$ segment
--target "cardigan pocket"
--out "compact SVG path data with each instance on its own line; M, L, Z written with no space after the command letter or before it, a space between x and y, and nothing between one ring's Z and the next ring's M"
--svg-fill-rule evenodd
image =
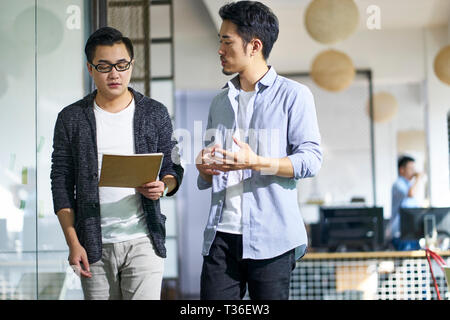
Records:
M80 219L85 219L91 217L100 217L100 204L98 203L84 203L79 206L79 211Z

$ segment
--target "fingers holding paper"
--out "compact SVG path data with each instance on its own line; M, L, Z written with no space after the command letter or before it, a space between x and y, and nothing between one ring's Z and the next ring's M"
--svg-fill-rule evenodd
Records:
M163 181L159 181L150 182L145 184L140 187L137 187L136 190L144 196L149 199L153 200L157 200L163 195L164 191L164 185Z

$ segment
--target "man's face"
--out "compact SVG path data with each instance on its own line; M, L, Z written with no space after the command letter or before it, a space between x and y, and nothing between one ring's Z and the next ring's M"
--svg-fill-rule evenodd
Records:
M415 166L415 162L413 161L408 161L405 166L401 167L400 167L399 171L400 175L401 175L407 179L407 180L411 180L416 172Z
M88 70L94 81L99 92L105 97L109 99L117 98L127 92L132 72L132 64L128 70L119 72L113 67L110 72L104 73L98 71L88 63ZM105 45L97 45L92 63L93 65L104 64L114 64L120 62L130 61L131 59L124 43L119 43L111 46Z
M229 20L224 20L219 31L219 38L220 46L218 52L220 56L221 64L223 69L222 72L227 75L243 72L250 63L250 53L251 43L247 44L245 50L243 44L243 39L237 34L237 26Z

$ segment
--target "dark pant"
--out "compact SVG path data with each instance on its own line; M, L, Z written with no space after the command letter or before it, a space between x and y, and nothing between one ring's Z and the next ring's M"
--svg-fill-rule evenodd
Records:
M247 284L249 293L250 299L255 300L287 300L289 297L289 290L291 273L295 266L295 249L291 250L274 258L258 260L250 259L242 259L242 235L239 235L217 232L215 239L210 249L209 255L204 257L201 278L201 285L200 300L237 300L241 299L245 296Z

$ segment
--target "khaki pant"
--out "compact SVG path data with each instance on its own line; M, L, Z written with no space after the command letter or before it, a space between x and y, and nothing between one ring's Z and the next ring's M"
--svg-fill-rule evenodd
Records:
M90 265L90 270L92 274L92 278L81 277L81 282L85 300L160 300L162 280L164 267L164 259L155 254L151 240L147 237L111 244L103 244L102 259Z

